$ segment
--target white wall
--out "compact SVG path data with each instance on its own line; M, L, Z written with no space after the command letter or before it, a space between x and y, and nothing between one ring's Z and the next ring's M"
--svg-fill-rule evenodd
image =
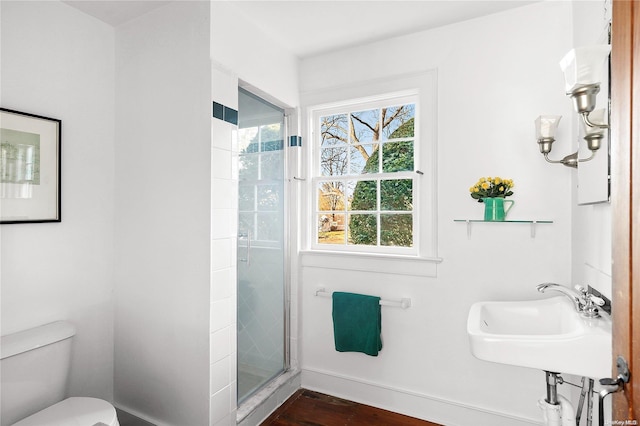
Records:
M212 2L211 26L212 24L211 57L215 65L256 88L283 104L293 107L298 106L298 80L297 71L298 61L296 57L259 30L254 23L245 17L232 2L216 2Z
M434 69L438 72L438 255L445 260L438 268L438 278L368 273L313 267L302 267L302 353L303 387L308 387L449 425L509 425L539 423L542 418L536 402L545 392L544 372L480 361L471 355L466 332L466 320L470 304L482 300L510 300L539 298L534 286L543 281L571 282L571 177L567 170L546 164L535 141L534 120L540 113L569 115L571 111L563 91L563 79L557 62L572 45L570 2L543 2L450 26L303 60L300 69L303 102L326 88L351 85ZM330 301L312 296L319 285L335 290L373 294L392 299L411 297L413 306L406 310L383 308L383 350L377 358L355 353L339 353L334 350ZM529 225L509 224L475 224L468 240L466 226L453 219L482 219L482 207L469 197L468 188L481 176L511 177L515 182L511 219L554 220L552 225L538 225L536 237L531 239ZM567 151L571 144L562 137L570 133L570 127L562 127L554 150Z
M115 281L115 402L124 409L160 425L200 426L209 424L209 355L211 195L211 143L210 128L211 106L211 74L209 58L209 2L174 2L119 27L116 32L116 110Z
M60 319L72 321L78 329L74 344L70 394L113 399L113 275L114 241L113 237L114 191L114 29L60 2L2 2L1 29L2 44L1 107L62 119L62 223L2 225L1 291L2 295L2 335Z

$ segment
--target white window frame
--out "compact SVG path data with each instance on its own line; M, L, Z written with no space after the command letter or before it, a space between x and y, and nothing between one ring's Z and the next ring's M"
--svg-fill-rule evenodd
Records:
M304 133L307 143L303 144L303 169L308 170L301 197L303 211L301 223L302 265L309 266L427 276L436 276L436 265L443 260L437 256L437 180L437 152L436 148L437 128L437 76L435 70L369 82L363 84L338 87L311 93L304 93L301 100L306 118L303 122L306 127ZM401 173L410 174L414 182L414 209L413 213L414 243L412 248L345 245L317 244L317 182L320 177L317 140L314 130L314 125L322 113L337 107L363 103L383 103L390 106L404 104L402 99L411 99L416 106L416 132L414 141L414 170L422 172L392 172L394 177L399 177Z
M352 182L362 180L372 180L378 182L390 179L408 179L412 180L413 208L411 212L412 220L412 247L371 245L341 244L324 244L318 243L318 226L313 227L311 249L316 250L330 250L363 253L388 254L394 254L416 256L418 252L419 238L419 221L415 213L420 210L419 199L416 195L420 193L420 176L416 171L420 170L416 160L419 156L420 146L419 124L420 111L419 100L416 94L390 94L364 99L357 99L350 102L316 108L311 109L311 122L313 138L311 142L313 153L312 176L311 181L316 195L312 201L312 206L316 218L322 214L331 214L331 211L321 211L318 205L317 189L321 181L337 181ZM336 176L326 176L321 174L321 162L319 157L322 149L319 145L320 131L320 118L329 115L347 114L356 111L361 111L406 105L415 104L415 113L416 125L413 139L414 157L414 170L385 173L381 171L372 175L360 174L348 174ZM380 192L378 192L377 210L372 210L366 213L378 216L386 213L380 209ZM345 215L345 223L349 223L348 216L351 211L337 210L336 214ZM377 142L381 153L385 141L383 137ZM378 221L377 231L379 236L382 224ZM384 160L380 154L379 161Z

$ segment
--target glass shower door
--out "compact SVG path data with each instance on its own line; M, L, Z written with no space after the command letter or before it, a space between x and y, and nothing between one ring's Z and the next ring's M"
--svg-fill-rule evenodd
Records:
M238 401L242 402L283 371L286 365L285 342L285 226L285 204L284 111L243 89L239 89L238 140L239 160L237 273L238 277L238 322L238 364L237 371Z

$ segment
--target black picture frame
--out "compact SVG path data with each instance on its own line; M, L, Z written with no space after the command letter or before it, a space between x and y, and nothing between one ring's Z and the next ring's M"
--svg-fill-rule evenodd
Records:
M61 172L62 120L0 107L0 224L61 222Z

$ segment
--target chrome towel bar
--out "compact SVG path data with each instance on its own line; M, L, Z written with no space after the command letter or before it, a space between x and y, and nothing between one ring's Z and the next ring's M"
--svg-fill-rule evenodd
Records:
M380 299L380 305L383 306L400 307L404 309L411 307L411 298L403 298L398 300L390 300ZM315 296L330 298L332 297L332 292L327 291L324 287L316 289Z

